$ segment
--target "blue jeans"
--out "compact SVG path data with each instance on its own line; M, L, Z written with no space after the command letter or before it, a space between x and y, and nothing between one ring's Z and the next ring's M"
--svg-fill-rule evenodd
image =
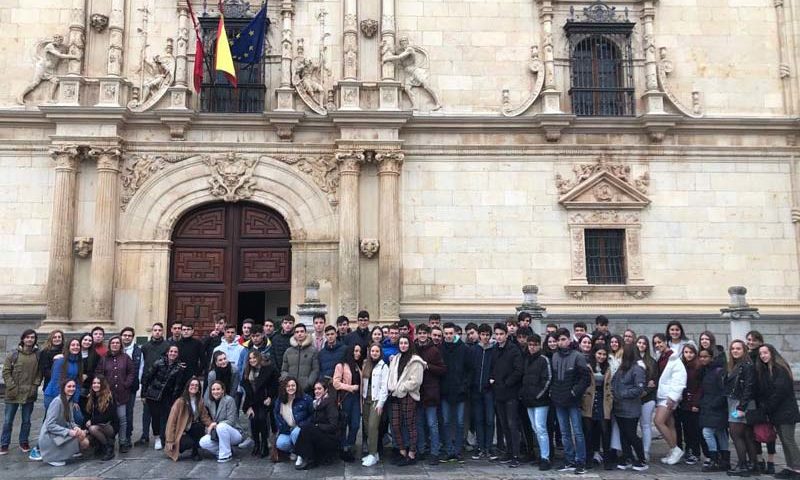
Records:
M417 415L417 454L425 453L425 447L426 439L430 439L430 454L438 456L440 449L440 442L438 421L437 408L436 406L425 407L420 401L418 408ZM424 435L426 425L429 432L429 436Z
M354 447L361 422L361 404L358 391L355 393L348 393L343 400L341 410L345 417L345 428L342 432L342 446L346 448Z
M716 429L707 427L702 427L702 435L705 440L710 452L726 451L729 449L728 434L725 428Z
M296 426L292 430L289 434L279 434L276 439L276 446L278 450L286 452L291 452L298 439L300 432L300 428Z
M527 408L527 413L537 439L540 451L540 455L541 459L549 460L550 458L549 439L547 425L549 406L541 406L539 407L531 407Z
M126 405L126 417L127 421L126 428L125 432L119 432L124 434L124 439L126 443L130 444L133 431L133 420L134 416L133 414L136 401L136 394L134 391L131 395ZM143 434L146 434L146 431L143 431Z
M481 452L488 453L492 445L493 441L495 423L494 396L492 391L478 392L473 391L471 400L473 420L473 424L476 432L476 443Z
M585 465L586 459L586 447L582 427L582 416L581 409L577 406L571 407L556 407L556 412L559 424L562 434L562 440L566 462L578 465Z
M448 455L460 455L462 452L464 437L464 416L465 402L460 402L452 403L442 399L442 407L444 426L444 446ZM453 418L455 418L455 425L453 425Z
M0 446L8 447L11 441L12 430L14 419L19 408L21 405L21 423L19 437L19 443L28 443L31 426L31 417L34 406L34 401L22 404L12 403L5 403L5 410L2 435L0 439Z
M152 420L149 407L147 402L143 402L142 417L141 415L142 423L142 438L149 439Z

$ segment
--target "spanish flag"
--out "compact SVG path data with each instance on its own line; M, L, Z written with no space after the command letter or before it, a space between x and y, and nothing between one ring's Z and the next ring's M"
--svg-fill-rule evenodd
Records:
M224 21L224 16L221 12L218 27L215 60L215 70L223 73L228 79L231 84L236 88L237 84L236 72L230 48L230 44L226 33Z

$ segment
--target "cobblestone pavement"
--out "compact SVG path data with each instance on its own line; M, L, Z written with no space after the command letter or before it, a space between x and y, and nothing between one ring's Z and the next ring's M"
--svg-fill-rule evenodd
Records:
M565 474L554 471L540 472L537 467L525 464L516 469L483 461L467 460L465 464L443 464L430 467L423 462L407 468L381 464L370 468L361 467L359 462L345 464L341 462L307 471L296 472L292 461L274 464L267 459L255 459L247 452L234 450L234 461L219 465L210 455L198 463L182 457L180 461L174 462L152 448L136 447L126 454L117 454L114 460L105 462L91 458L78 459L62 467L54 467L38 462L29 461L15 443L19 420L15 421L14 438L9 455L0 457L0 479L45 478L86 479L103 478L126 479L212 479L216 478L290 480L319 479L375 480L383 479L411 480L416 479L459 480L465 478L479 478L485 480L524 479L552 479L599 478L611 480L636 479L656 480L685 478L694 479L714 479L731 478L723 473L705 474L701 472L701 465L688 466L683 464L664 466L658 461L666 452L666 444L659 440L654 442L651 454L654 461L647 472L590 470L584 475ZM32 437L37 436L44 409L38 404L34 414ZM141 404L137 403L134 438L139 438ZM784 467L782 451L779 444L776 464L778 471ZM772 478L769 474L753 478Z

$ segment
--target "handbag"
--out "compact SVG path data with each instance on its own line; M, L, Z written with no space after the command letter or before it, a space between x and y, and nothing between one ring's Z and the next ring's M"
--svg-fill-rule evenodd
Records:
M777 437L775 429L773 425L765 422L766 423L758 423L753 426L754 436L755 442L764 443L775 442Z

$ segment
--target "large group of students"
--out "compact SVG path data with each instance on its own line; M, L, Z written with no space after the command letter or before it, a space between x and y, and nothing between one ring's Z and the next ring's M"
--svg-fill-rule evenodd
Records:
M581 475L588 468L647 470L655 427L669 448L661 463L695 465L704 472L724 471L731 476L774 474L776 478L800 478L800 452L795 441L795 424L800 421L791 368L776 349L755 330L729 344L727 351L709 330L690 340L677 320L649 339L628 329L621 335L611 334L607 317L597 316L593 332L581 321L568 329L550 323L541 334L531 331L531 316L524 312L504 323L458 326L432 314L427 322L415 326L407 320L370 329L368 312L362 310L352 331L348 317L339 317L334 327L320 314L309 327L287 315L278 326L269 318L261 325L245 319L240 333L219 314L213 331L200 341L189 323L172 322L168 338L162 323L153 324L149 341L138 346L133 328L127 327L107 340L103 327L69 340L63 331L53 330L40 348L36 331L27 329L4 363L5 409L0 455L8 455L15 415L21 410L19 449L55 467L91 452L106 461L135 447L152 447L176 461L183 454L200 461L205 450L222 463L232 460L234 449L277 462L289 459L300 470L335 460L355 461L359 442L362 466L370 467L385 459L396 465L463 463L468 449L472 460L495 462L516 469L527 461L544 471L552 468ZM46 413L35 447L29 443L32 413L41 385ZM142 436L132 443L136 398L142 402ZM776 438L782 443L787 467L776 473L774 459ZM555 450L563 450L563 463L554 463ZM729 438L735 447L736 460L730 459Z

